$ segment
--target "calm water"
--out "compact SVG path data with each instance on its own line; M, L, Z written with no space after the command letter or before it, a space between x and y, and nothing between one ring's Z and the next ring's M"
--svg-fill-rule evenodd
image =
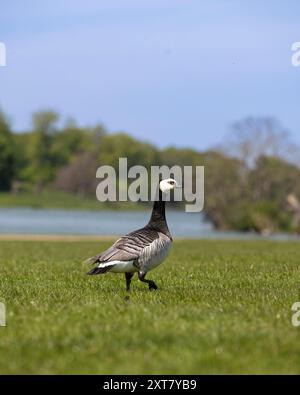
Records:
M124 234L144 226L149 218L151 212L97 211L81 211L59 210L29 209L17 208L15 209L0 209L0 233L17 234L57 234L80 235L115 235ZM211 225L203 222L201 215L197 215L189 213L181 212L167 211L168 223L171 230L174 235L196 237L204 233L211 232Z
M38 209L13 208L15 209L0 209L0 234L39 234L84 235L121 235L144 226L149 218L150 211L146 212L86 211L52 210ZM201 214L189 213L167 210L167 216L168 224L172 234L176 236L196 238L257 238L258 236L252 234L228 233L216 232L209 223L205 222ZM277 235L268 238L281 240L288 239L298 239L295 237L290 237L283 235Z

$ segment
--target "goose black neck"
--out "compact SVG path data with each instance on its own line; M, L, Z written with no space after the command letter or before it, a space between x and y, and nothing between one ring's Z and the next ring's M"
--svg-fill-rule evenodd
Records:
M155 229L165 234L170 237L171 237L167 224L166 220L165 211L165 200L163 200L162 192L159 187L159 195L158 200L155 200L153 206L152 212L150 220L148 224L148 227Z

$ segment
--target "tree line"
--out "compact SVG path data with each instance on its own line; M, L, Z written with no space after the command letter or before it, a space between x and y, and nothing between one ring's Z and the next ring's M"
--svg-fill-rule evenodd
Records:
M222 144L206 151L198 151L192 148L168 147L160 150L154 145L137 139L124 132L108 133L105 127L100 124L89 127L81 127L73 120L68 120L61 127L59 115L52 111L41 111L33 114L31 130L21 133L14 133L6 115L0 112L0 191L18 194L23 192L38 193L45 189L83 196L95 196L97 180L95 176L97 168L101 165L110 165L118 169L118 157L128 157L128 167L135 165L142 165L149 169L151 165L205 166L205 206L204 215L219 230L253 231L267 233L282 231L300 233L300 185L299 150L290 140L288 134L274 118L248 118L234 124Z

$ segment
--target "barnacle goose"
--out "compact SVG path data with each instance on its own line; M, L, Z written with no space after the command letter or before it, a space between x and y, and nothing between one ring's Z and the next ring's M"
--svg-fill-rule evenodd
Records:
M172 242L172 238L166 221L165 212L165 200L162 195L175 188L180 187L174 179L169 178L160 181L158 190L159 194L158 199L154 203L150 220L146 226L130 233L120 238L109 248L103 252L93 257L89 258L86 262L97 265L86 274L92 275L103 274L108 272L117 273L125 273L126 286L126 290L129 291L132 278L135 272L138 272L138 276L139 280L148 284L150 290L158 288L154 281L145 278L148 271L153 269L163 262L169 252Z

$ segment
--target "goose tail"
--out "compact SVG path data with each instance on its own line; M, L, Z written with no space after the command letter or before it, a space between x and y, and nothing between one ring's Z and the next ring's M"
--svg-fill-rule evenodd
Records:
M100 254L89 258L84 261L83 260L83 264L85 264L89 265L97 263L97 261L99 262L98 260L100 256Z
M96 267L91 270L86 274L88 275L94 275L103 274L109 271L114 265L107 265L109 266L97 267Z

